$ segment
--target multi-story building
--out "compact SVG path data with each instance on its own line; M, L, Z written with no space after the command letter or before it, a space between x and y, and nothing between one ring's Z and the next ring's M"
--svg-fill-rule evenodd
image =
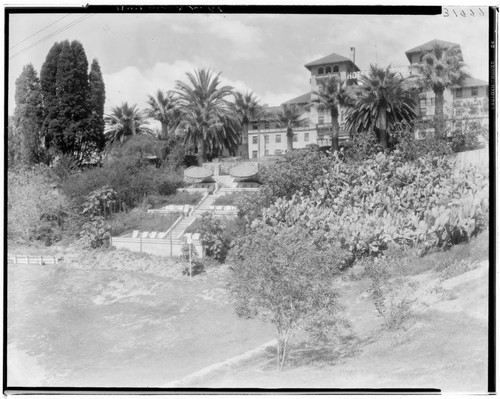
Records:
M349 85L357 83L356 79L368 71L361 71L355 63L355 49L351 47L350 58L334 53L304 65L310 72L310 91L304 94L285 102L280 106L266 107L267 113L276 115L280 113L283 105L295 104L303 113L303 117L308 118L310 123L306 127L294 129L293 148L304 148L308 145L315 144L324 147L331 145L331 119L328 112L319 110L312 102L320 80L333 75L338 76ZM444 95L447 124L453 127L460 127L464 119L476 119L484 125L488 119L488 83L478 79L468 78L460 86L456 85L445 91ZM249 128L249 157L257 159L263 157L283 154L287 148L286 128L282 127L272 118L252 121ZM422 138L434 133L433 124L435 112L435 97L432 91L419 93L417 100L416 111L418 118L416 133L416 138ZM447 49L455 46L461 54L461 48L459 44L438 40L432 40L405 52L410 65L391 68L405 77L418 74L418 65L422 62L424 55L433 49L436 44ZM350 136L344 129L344 114L339 109L339 121L340 127L339 140L345 140Z

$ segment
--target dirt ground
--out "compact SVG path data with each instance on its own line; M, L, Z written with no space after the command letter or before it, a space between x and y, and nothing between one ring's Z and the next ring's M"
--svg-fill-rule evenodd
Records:
M214 363L242 353L271 339L273 333L271 328L256 321L238 320L227 300L224 275L227 271L226 266L214 267L192 279L182 274L183 266L159 257L137 254L124 251L65 252L52 248L65 258L59 265L8 265L8 321L7 380L8 386L55 386L137 387L160 386Z

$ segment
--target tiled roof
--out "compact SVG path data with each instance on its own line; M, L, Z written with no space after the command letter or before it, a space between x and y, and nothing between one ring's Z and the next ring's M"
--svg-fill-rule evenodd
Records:
M431 51L434 47L435 45L439 45L447 49L453 47L460 47L460 45L456 43L444 41L436 39L430 41L418 46L406 51L405 54L406 54L408 59L411 60L410 54L421 52L426 52Z
M331 54L326 56L306 64L305 63L305 67L309 69L310 67L320 65L336 63L345 62L351 62L352 64L352 60L348 58L338 54L334 53Z
M309 92L307 93L302 95L287 101L282 104L284 105L298 104L309 103L311 100L311 92Z
M488 84L489 83L485 81L480 79L472 78L466 78L464 82L460 85L453 85L452 88L471 87L483 86L487 86Z

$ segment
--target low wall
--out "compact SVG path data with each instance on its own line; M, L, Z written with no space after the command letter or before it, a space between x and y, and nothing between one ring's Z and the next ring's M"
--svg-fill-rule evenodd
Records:
M259 162L251 161L231 161L229 162L217 162L203 163L203 167L212 171L215 176L222 175L230 175L230 170L237 166L243 165L251 165L258 169L259 165Z
M182 255L182 248L185 242L174 238L171 242L169 239L155 239L139 238L117 237L111 237L111 245L118 249L126 249L135 252L141 252L159 256L170 257L177 257ZM203 253L202 246L200 241L194 241L193 244L197 252L199 257L203 257Z
M455 154L456 165L460 167L475 166L489 166L489 151L487 147L481 149L469 151L461 152Z

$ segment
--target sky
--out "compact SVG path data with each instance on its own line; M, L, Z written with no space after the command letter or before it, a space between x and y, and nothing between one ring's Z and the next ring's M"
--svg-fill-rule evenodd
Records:
M437 16L338 15L262 14L104 14L11 14L9 30L9 97L8 110L11 115L15 107L14 98L15 81L26 64L32 63L39 73L48 52L55 42L79 40L83 45L90 64L95 57L100 65L106 88L105 113L125 101L146 108L147 96L159 90L174 89L176 80L185 80L187 73L199 68L210 68L220 75L224 83L243 91L252 90L262 103L274 106L310 91L310 73L303 65L334 52L349 57L351 47L356 47L356 64L363 71L376 62L380 65L407 66L405 51L434 39L460 43L465 61L472 76L484 80L488 79L488 26L487 9L483 7L484 17L476 6L473 17Z

